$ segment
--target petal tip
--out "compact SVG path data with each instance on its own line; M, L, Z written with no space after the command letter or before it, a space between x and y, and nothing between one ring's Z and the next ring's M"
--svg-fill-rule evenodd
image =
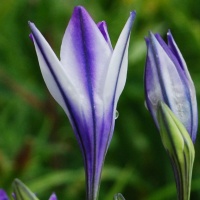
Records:
M133 22L136 16L136 11L135 10L130 12L130 17Z
M32 41L34 41L34 38L32 32L31 34L30 32L29 37L31 40Z
M29 27L33 26L35 24L33 22L29 21L28 22Z
M86 9L82 6L81 5L74 7L73 15L74 14L84 11L85 13Z
M134 10L130 12L130 15L134 17L136 16L136 11Z

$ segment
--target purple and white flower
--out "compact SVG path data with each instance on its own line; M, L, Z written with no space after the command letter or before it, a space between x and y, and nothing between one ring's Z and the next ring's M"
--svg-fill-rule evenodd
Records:
M135 12L131 12L130 16L121 33L114 50L112 47L105 22L95 23L87 12L82 6L77 6L74 10L64 35L61 47L60 60L57 57L49 45L40 32L33 23L29 23L32 32L31 37L34 42L42 74L45 82L50 92L55 99L65 111L69 119L83 154L87 181L87 199L92 200L97 199L102 168L105 156L112 137L115 121L115 115L117 103L126 81L128 58L128 49L130 33L135 16Z
M157 117L157 108L158 102L163 101L172 111L175 115L183 124L187 130L193 142L195 142L197 132L198 120L196 96L195 88L192 80L189 73L185 62L183 57L180 52L174 40L170 31L167 34L168 44L165 43L159 34L155 34L150 33L148 38L146 40L148 50L147 54L144 81L145 79L145 91L146 101L147 107L151 114L158 128L159 128Z

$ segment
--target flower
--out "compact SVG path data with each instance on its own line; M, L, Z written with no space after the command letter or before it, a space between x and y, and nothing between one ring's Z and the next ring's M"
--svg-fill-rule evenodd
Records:
M23 183L18 179L15 179L13 182L13 196L15 200L23 200L25 199L30 200L28 199L33 200L39 200L33 192Z
M197 131L198 120L196 96L194 85L189 73L185 62L174 40L170 31L167 33L168 41L168 45L163 41L159 34L155 34L150 33L146 41L148 50L147 54L144 81L145 79L145 89L146 103L149 110L158 128L159 127L156 115L157 111L157 105L159 101L165 102L176 116L183 124L187 130L193 142L195 142Z
M9 199L6 193L3 189L0 189L0 200L9 200Z
M114 50L112 48L105 22L95 23L87 12L82 6L77 6L74 10L71 18L64 35L61 47L61 57L60 62L42 35L33 23L29 23L32 32L31 37L33 40L36 50L42 74L45 82L50 92L55 99L65 111L69 119L83 154L86 174L87 188L87 199L92 200L97 199L99 187L100 178L105 155L112 137L115 121L115 115L117 103L120 95L124 87L126 79L128 58L128 49L130 33L135 16L135 12L131 12L130 16L118 40Z
M194 146L192 141L187 131L183 125L165 103L159 101L158 105L158 109L157 113L158 121L160 128L160 133L163 144L170 158L173 169L176 182L176 185L178 193L178 200L190 200L190 193L192 176L192 172L195 154Z
M12 195L14 200L22 200L26 199L27 200L39 200L33 192L23 183L18 179L15 179L13 182L13 191ZM6 193L3 189L0 189L0 200L9 200L9 199ZM57 200L56 194L54 193L53 192L49 199L50 200Z

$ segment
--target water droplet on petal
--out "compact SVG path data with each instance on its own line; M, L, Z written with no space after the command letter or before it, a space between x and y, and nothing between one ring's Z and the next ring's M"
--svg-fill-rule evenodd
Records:
M116 109L115 114L115 118L116 120L119 116L119 113Z

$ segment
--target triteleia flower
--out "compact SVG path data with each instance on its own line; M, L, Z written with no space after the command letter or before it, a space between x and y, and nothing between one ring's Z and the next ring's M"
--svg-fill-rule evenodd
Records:
M146 60L145 75L145 87L146 103L147 107L151 114L158 128L159 127L156 115L157 111L157 105L159 101L165 102L176 116L183 124L187 130L193 142L195 142L197 131L198 120L196 96L194 85L189 73L185 62L170 32L169 31L167 35L168 39L168 45L163 41L159 34L155 34L150 33L148 38L146 39L148 51Z
M39 200L35 194L23 183L18 179L15 179L13 182L13 191L12 196L13 198L11 199L18 200ZM9 198L6 193L3 189L0 189L0 200L9 200ZM56 194L54 193L53 192L49 199L50 200L57 200Z
M83 154L87 181L87 199L92 200L97 199L99 187L100 178L105 155L112 137L115 121L115 115L117 103L120 95L124 87L126 79L128 58L128 49L130 33L135 16L135 12L131 12L130 16L121 33L114 50L112 47L105 22L95 23L87 12L83 7L79 6L75 8L64 35L61 47L60 59L59 61L49 45L34 24L30 22L29 25L32 32L31 37L34 42L42 74L45 82L50 92L55 99L65 111L69 119Z
M9 200L9 199L6 193L3 189L0 189L0 200Z
M13 196L15 200L39 200L33 192L23 183L18 179L15 179L13 182Z
M157 115L160 128L160 133L163 144L170 158L172 165L174 173L178 195L179 200L190 200L190 194L192 174L193 165L195 154L194 146L189 134L184 126L164 102L158 102L158 110Z
M18 179L15 179L13 182L13 198L16 200L39 200L35 194L23 183ZM54 193L53 192L49 199L50 200L57 200L56 194Z

